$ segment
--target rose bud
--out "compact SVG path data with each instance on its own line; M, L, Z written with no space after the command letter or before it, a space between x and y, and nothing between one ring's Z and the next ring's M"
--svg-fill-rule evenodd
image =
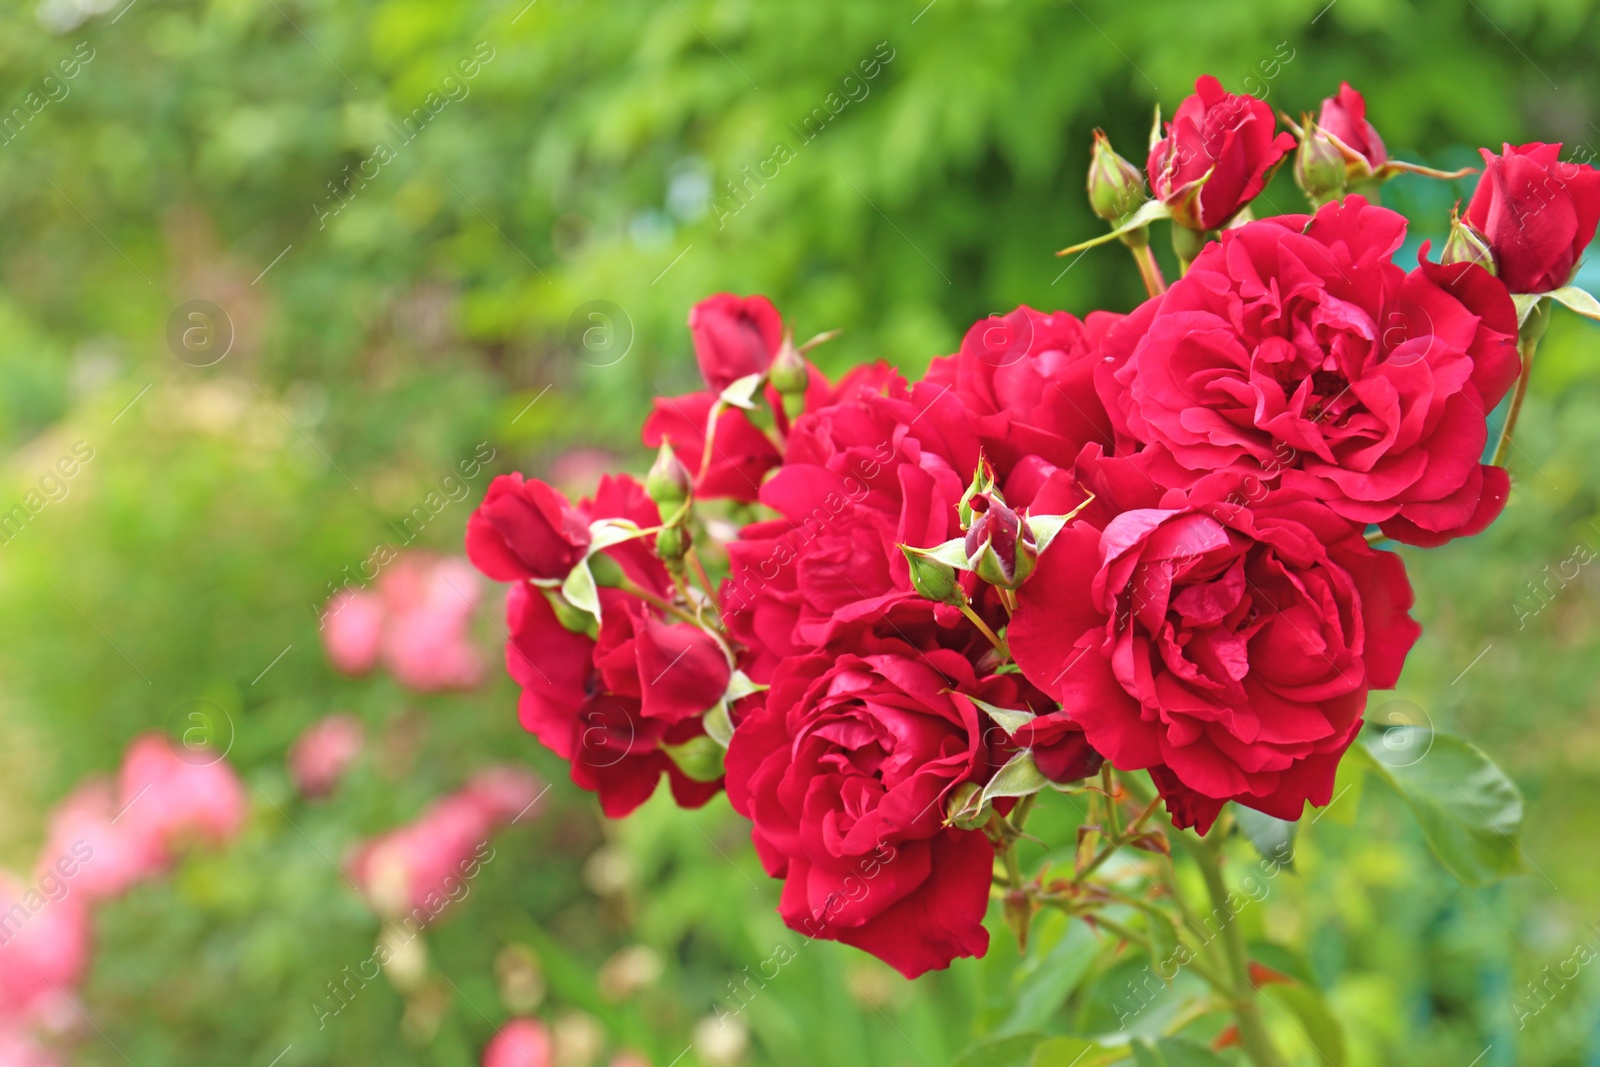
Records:
M973 782L966 782L959 785L951 792L947 807L946 824L965 830L981 829L989 820L993 810L990 802L982 799L982 788Z
M1115 225L1136 210L1149 199L1142 174L1136 166L1115 152L1103 131L1095 129L1087 184L1088 196L1092 209L1097 216Z
M967 532L964 547L971 566L981 579L990 584L1009 589L1016 589L1030 574L1038 557L1037 544L1032 531L1021 517L996 496L986 493L974 494L969 503L973 519Z
M780 348L784 334L781 317L770 301L764 296L741 297L728 293L720 293L701 301L691 309L688 319L697 361L704 380L711 391L719 394L735 381L748 376L767 372Z
M1290 134L1274 134L1276 124L1271 108L1259 98L1227 93L1215 77L1205 75L1196 80L1196 93L1185 99L1165 128L1165 137L1153 145L1146 168L1153 194L1169 207L1175 224L1194 232L1221 228L1264 189L1273 170L1296 143Z
M810 385L810 369L805 358L786 335L768 373L771 384L781 397L785 415L792 420L805 411L807 389Z
M936 603L959 604L964 599L953 567L931 558L914 548L902 544L901 549L907 561L912 585L921 596Z
M1324 99L1315 126L1334 147L1341 150L1341 156L1348 166L1348 181L1352 184L1369 179L1388 162L1387 150L1375 127L1366 119L1365 101L1360 93L1344 82L1335 96ZM1311 136L1313 125L1307 124L1306 135Z
M1493 252L1486 238L1471 226L1460 219L1457 211L1452 210L1451 232L1441 253L1441 266L1464 262L1477 264L1492 274L1498 274Z
M1307 118L1293 168L1294 180L1315 207L1340 197L1346 188L1347 176L1347 164L1345 156L1336 140L1314 121Z
M473 564L492 580L507 582L525 579L563 580L584 557L591 541L587 521L560 492L539 480L525 480L520 473L496 476L483 501L467 521L466 550Z
M657 506L663 518L668 519L688 501L692 488L692 476L686 467L676 456L669 442L662 441L656 459L647 474L644 485L646 493Z
M1588 166L1558 160L1561 144L1534 143L1517 147L1504 144L1501 156L1482 148L1485 169L1467 209L1467 221L1488 240L1499 269L1499 277L1514 294L1544 293L1567 286L1600 221L1600 171Z

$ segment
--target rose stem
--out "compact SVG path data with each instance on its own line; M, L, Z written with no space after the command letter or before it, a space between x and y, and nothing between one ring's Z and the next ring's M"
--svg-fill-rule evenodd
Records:
M960 610L970 620L1001 654L1009 658L1009 651L1003 642L994 632L976 613L967 603L963 602L960 606Z
M1256 1067L1285 1067L1284 1062L1273 1045L1264 1023L1256 990L1249 977L1249 961L1243 935L1227 903L1228 893L1221 871L1220 861L1223 833L1218 829L1210 838L1189 849L1199 866L1215 910L1231 916L1221 929L1233 987L1234 1011L1238 1020L1241 1047Z
M1519 353L1521 357L1522 367L1501 433L1490 464L1497 466L1505 466L1512 443L1513 435L1528 387L1536 349L1548 323L1544 300L1540 302L1519 331Z
M1114 778L1112 765L1107 762L1102 765L1101 779L1106 798L1107 820L1110 831L1109 837L1113 841L1120 841L1120 823L1117 798L1117 786Z
M689 548L686 552L686 558L697 580L703 591L720 616L721 608L716 589L710 581L702 564L693 548Z
M1148 296L1152 297L1159 296L1167 290L1167 284L1147 237L1145 243L1137 246L1129 245L1129 249L1137 265Z

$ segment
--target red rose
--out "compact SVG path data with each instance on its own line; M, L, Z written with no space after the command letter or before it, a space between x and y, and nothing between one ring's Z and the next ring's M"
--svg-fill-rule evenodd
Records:
M1391 688L1420 629L1407 613L1413 597L1399 556L1369 548L1361 531L1319 503L1279 492L1252 509L1236 502L1240 479L1224 475L1205 478L1189 493L1168 491L1159 507L1128 510L1100 531L1080 521L1063 531L1041 555L1035 575L1020 590L1007 641L1026 678L1060 701L1095 749L1123 771L1164 766L1180 785L1216 802L1232 799L1282 819L1298 819L1306 802L1328 804L1338 760L1357 733L1369 688Z
M1375 171L1388 161L1386 148L1376 129L1366 118L1366 105L1362 95L1344 81L1337 95L1323 99L1317 124L1322 130L1336 138L1340 145L1365 161L1369 172Z
M1226 93L1216 78L1206 75L1196 80L1196 93L1185 99L1166 126L1166 136L1151 149L1146 169L1154 195L1171 209L1175 222L1193 230L1209 230L1221 227L1263 190L1273 169L1296 144L1288 133L1274 134L1276 124L1271 107L1253 96Z
M718 394L739 379L768 370L782 343L784 331L780 315L769 300L762 296L741 297L728 293L719 293L699 302L691 309L688 318L697 361L703 378L712 394Z
M1495 255L1499 278L1513 293L1542 293L1567 286L1600 221L1600 173L1594 167L1559 161L1560 144L1534 143L1517 147L1505 144L1499 157L1487 149L1480 150L1486 167L1467 209L1467 221L1487 238Z
M531 578L561 581L583 558L591 541L587 521L559 491L539 480L525 480L519 472L496 477L489 486L485 498L467 521L466 550L475 567L496 581L515 581Z
M981 320L968 329L958 354L934 359L924 381L953 389L972 416L985 451L1002 480L1022 457L1035 454L1059 466L1069 465L1084 443L1096 441L1111 445L1111 424L1093 384L1099 339L1122 316L1104 312L1091 313L1086 323L1065 312L1043 313L1023 305L1010 313Z
M631 812L651 796L666 772L676 802L688 808L704 804L721 785L689 779L661 749L662 744L681 744L705 732L696 711L705 711L722 693L693 710L715 681L708 664L710 637L687 624L666 625L643 616L643 607L620 592L602 589L600 641L564 628L542 591L520 582L508 591L507 620L511 635L507 648L507 670L523 688L518 712L522 725L554 753L571 764L570 776L578 786L598 793L604 814L615 819ZM667 651L680 648L693 666L678 678ZM692 694L675 691L681 681Z
M873 953L910 978L965 956L983 955L989 942L984 927L995 849L983 833L944 826L946 797L961 782L984 782L996 765L983 738L989 723L959 689L1002 704L1015 698L1010 680L996 677L979 686L968 660L949 650L920 651L900 641L870 639L855 644L855 651L789 658L778 668L764 706L737 727L727 755L729 799L735 809L753 821L752 839L769 875L786 879L778 910L788 926L809 936L840 941Z
M1314 218L1281 215L1227 231L1153 307L1130 316L1146 326L1135 342L1122 327L1107 337L1107 355L1122 365L1099 375L1104 397L1130 435L1165 446L1181 466L1196 472L1236 467L1326 501L1339 515L1358 523L1378 523L1390 537L1427 546L1481 530L1502 508L1509 483L1503 470L1478 463L1488 435L1486 418L1518 374L1515 309L1504 286L1477 266L1422 264L1408 274L1389 260L1404 238L1404 218L1353 195L1320 209Z
M953 394L925 383L910 389L896 377L885 396L869 390L799 419L790 435L788 463L762 487L761 502L778 513L778 518L745 526L738 541L729 545L730 575L721 592L724 615L734 636L750 651L744 669L758 681L766 681L781 658L818 649L849 627L915 636L942 619L955 643L982 636L915 593L900 544L930 547L960 535L957 507L967 480L979 449L963 406ZM990 596L981 594L978 609L990 610Z

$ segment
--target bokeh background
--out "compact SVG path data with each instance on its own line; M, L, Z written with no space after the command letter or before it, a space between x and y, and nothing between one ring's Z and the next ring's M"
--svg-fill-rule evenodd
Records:
M569 1064L631 1048L655 1064L948 1064L982 1034L1107 1019L1108 1006L1076 991L1070 952L1026 958L1022 972L1054 972L1044 996L1014 1004L1018 952L999 935L991 956L909 984L866 956L827 942L806 946L722 1028L705 1022L739 1007L729 988L794 939L772 914L776 896L724 801L685 815L662 798L613 825L515 722L515 691L497 666L498 591L472 625L490 665L481 686L445 695L410 692L385 671L353 680L331 668L318 634L325 599L486 442L496 458L428 520L411 547L458 554L465 517L492 474L518 468L587 491L602 466L644 468L636 431L651 396L694 387L686 309L716 289L770 294L800 337L843 329L817 356L831 369L880 357L917 373L979 317L1016 306L1129 309L1140 294L1132 264L1113 248L1064 262L1053 251L1099 231L1081 192L1092 128L1141 160L1155 103L1170 111L1204 71L1295 116L1350 79L1396 157L1447 168L1474 163L1477 145L1563 140L1580 160L1600 146L1600 6L1588 0L817 0L797 5L738 0L213 0L28 0L0 15L0 508L19 503L78 441L93 458L0 546L0 864L27 871L53 805L87 775L111 771L136 734L181 728L189 701L220 709L251 807L243 834L97 910L95 956L69 1061L81 1064L470 1064L514 1005L556 1025ZM1463 888L1436 863L1395 798L1371 786L1349 819L1323 819L1301 836L1299 869L1246 917L1251 934L1296 946L1343 1024L1350 1064L1600 1064L1600 981L1591 968L1535 997L1527 986L1600 937L1600 578L1564 562L1600 550L1600 333L1560 313L1539 355L1504 518L1481 538L1408 556L1426 629L1386 710L1474 738L1526 792L1525 873L1490 889ZM380 978L321 1029L314 1003L346 965L370 956L379 923L339 870L355 843L407 821L486 762L510 760L554 783L535 817L503 834L469 897L426 935L429 979L406 993ZM319 804L296 797L283 758L301 729L336 710L365 721L370 748L336 796ZM1467 184L1401 177L1384 192L1436 244ZM1298 190L1281 174L1257 212L1304 210Z

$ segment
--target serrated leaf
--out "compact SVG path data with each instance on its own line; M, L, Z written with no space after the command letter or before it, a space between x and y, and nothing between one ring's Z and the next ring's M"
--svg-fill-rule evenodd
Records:
M1030 710L1017 710L1002 708L972 696L961 694L972 703L987 713L1008 735L1013 734L1022 726L1038 716Z
M1570 286L1551 291L1548 295L1571 310L1592 320L1600 321L1600 301L1585 290L1574 286Z
M1158 200L1152 200L1145 203L1118 226L1105 234L1062 250L1056 254L1062 256L1069 255L1116 240L1125 234L1146 227L1156 221L1171 218L1171 213L1166 204Z
M731 406L749 410L755 407L753 398L765 380L765 374L760 372L739 378L727 386L718 397L721 401Z
M1429 845L1442 864L1466 885L1486 886L1520 869L1520 836L1524 803L1516 784L1482 752L1466 741L1422 727L1394 726L1362 733L1362 748L1376 774L1396 790L1413 812ZM1397 742L1395 732L1406 732Z
M907 545L898 546L905 552L916 554L961 570L971 570L972 568L965 551L965 538L957 537L934 547L924 548Z
M586 559L573 568L561 585L561 595L570 604L593 615L596 619L600 618L601 610L598 594L598 588Z
M985 787L981 795L983 802L999 797L1019 797L1033 794L1046 786L1048 781L1038 769L1029 750L1022 750L1015 755L999 770Z
M1236 803L1232 807L1235 819L1241 831L1262 858L1292 870L1297 823L1279 819Z
M728 704L724 700L705 713L703 720L703 725L708 735L724 748L728 747L734 732L734 728L729 713Z
M1314 1061L1332 1067L1344 1067L1347 1057L1342 1027L1318 991L1305 984L1271 984L1261 991L1261 995L1275 1006L1297 1019L1300 1036L1312 1045L1317 1055Z

